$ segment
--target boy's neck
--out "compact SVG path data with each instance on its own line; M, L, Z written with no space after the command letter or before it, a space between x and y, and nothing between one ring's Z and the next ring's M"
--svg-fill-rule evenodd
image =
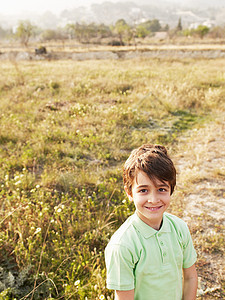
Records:
M150 224L149 226L158 231L161 229L163 222L163 218L160 223L161 224L155 224L151 226Z
M163 222L163 217L161 220L157 220L155 223L153 220L148 219L144 219L142 215L138 213L140 212L136 211L137 214L140 219L149 226L154 229L158 231L161 229Z

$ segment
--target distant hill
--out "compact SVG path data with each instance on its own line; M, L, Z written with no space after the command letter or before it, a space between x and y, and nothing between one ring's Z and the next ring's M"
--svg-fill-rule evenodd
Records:
M180 1L176 0L142 0L120 1L114 0L108 1L94 0L83 0L81 1L77 1L73 9L63 11L57 16L50 12L40 15L33 13L14 16L8 16L0 15L0 26L5 27L12 27L17 24L18 20L25 19L30 19L32 23L43 28L55 28L60 26L62 27L69 23L83 22L88 23L94 22L97 23L103 23L108 25L113 24L119 19L123 19L130 23L135 23L151 19L159 19L162 25L168 24L171 28L177 25L179 18L182 18L182 25L186 27L193 23L204 23L218 25L225 24L225 0L214 0L213 2L210 0L184 0Z
M169 24L171 27L176 25L180 16L182 19L183 26L188 26L193 23L198 22L208 22L217 25L225 24L225 9L222 5L225 0L215 0L212 6L212 2L208 0L204 1L200 0L195 1L191 0L182 0L182 3L175 0L159 0L155 1L143 0L133 0L131 1L119 1L96 3L86 7L75 8L69 11L63 11L61 16L71 22L75 20L78 22L93 22L109 24L114 24L119 19L124 19L130 23L138 22L150 19L159 19L162 24ZM202 2L208 2L204 6Z
M225 1L223 0L191 0L182 0L182 4L191 7L198 7L202 8L215 7L225 7ZM168 0L168 2L175 2L174 0ZM180 2L178 1L176 2L178 3Z
M213 7L225 7L225 1L223 0L182 0L157 0L157 4L161 5L161 4L165 5L169 5L174 4L178 6L195 7L200 7L204 8ZM148 0L133 0L134 3L137 3L141 5L147 5L156 3L156 1Z

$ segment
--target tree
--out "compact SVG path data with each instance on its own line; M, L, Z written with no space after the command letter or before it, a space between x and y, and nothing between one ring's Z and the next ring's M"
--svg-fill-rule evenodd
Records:
M35 27L30 23L31 22L27 20L25 21L20 21L16 31L16 36L20 39L21 43L22 44L27 47L30 38L34 33L34 31Z
M214 27L211 29L209 33L211 38L225 38L225 28L223 27L218 26Z
M144 24L139 24L136 29L136 33L137 37L142 38L144 38L150 34L150 30L149 32L145 26L142 25Z
M169 30L169 25L167 23L162 29L162 31L164 31L168 32Z
M185 29L182 31L182 35L186 37L189 37L194 35L194 29Z
M209 32L209 27L208 27L204 25L200 25L196 28L198 29L195 29L195 33L199 35L201 39Z
M142 23L143 26L150 32L157 32L161 30L161 26L159 20L157 19L152 19L154 20L149 20L145 22Z
M73 24L67 24L65 28L65 32L68 34L70 39L75 38L80 42L83 43L88 43L91 39L96 38L100 39L111 36L112 34L111 30L110 29L107 25L101 24L96 24L92 22L93 23L87 24L84 23L80 24L79 23Z
M99 36L102 38L111 36L112 34L112 33L109 26L106 25L102 23L103 24L98 25L98 28L97 28Z
M81 23L78 23L74 24L69 24L66 26L66 30L69 32L71 37L76 39L81 43L88 43L90 38L93 34L94 29L93 24L93 23L88 25L84 23L80 24Z
M7 30L4 30L1 26L0 29L0 39L4 39L7 35Z
M177 27L177 31L182 31L182 24L181 19L180 17L178 23Z
M83 39L84 33L83 26L81 24L77 23L75 24L68 24L66 27L66 28L69 33L71 37L71 38L75 38L80 42L82 42L82 37Z
M118 35L120 42L121 45L125 44L124 43L124 38L126 38L126 35L129 34L130 30L130 26L128 25L124 19L120 19L116 22L115 27L115 31Z
M43 41L56 40L64 40L65 38L65 34L63 34L63 32L59 29L57 30L47 29L42 32L41 37Z
M73 39L75 38L76 24L67 24L64 29L67 34L69 38L69 39Z

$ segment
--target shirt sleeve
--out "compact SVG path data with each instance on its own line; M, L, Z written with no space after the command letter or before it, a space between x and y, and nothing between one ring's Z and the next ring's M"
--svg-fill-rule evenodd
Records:
M109 243L105 250L105 258L107 273L107 288L109 289L125 291L126 290L130 290L134 289L134 273L135 261L132 252L126 246L111 244Z
M185 223L186 227L186 231L184 236L183 249L183 268L188 268L192 266L196 261L197 259L197 255L193 245L193 243L190 232L186 224Z

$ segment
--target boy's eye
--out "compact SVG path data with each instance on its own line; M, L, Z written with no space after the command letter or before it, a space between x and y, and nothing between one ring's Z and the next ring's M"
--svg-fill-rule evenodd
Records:
M142 193L146 193L148 190L146 189L142 189L138 192Z
M159 192L163 192L168 191L164 188L159 188Z

